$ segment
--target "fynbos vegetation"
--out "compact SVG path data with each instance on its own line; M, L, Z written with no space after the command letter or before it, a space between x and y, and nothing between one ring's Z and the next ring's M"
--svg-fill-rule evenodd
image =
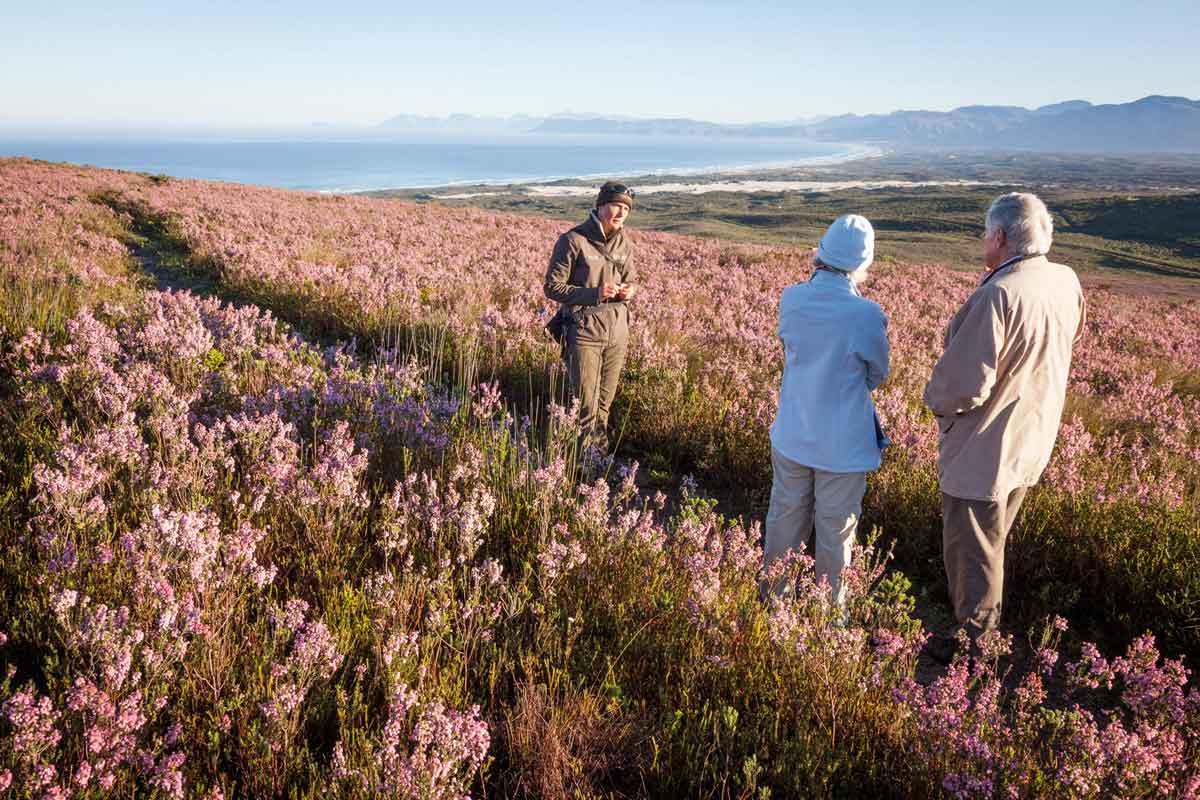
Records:
M888 310L896 369L877 397L893 446L866 499L875 529L847 578L851 624L843 627L804 555L780 564L800 587L794 600L762 604L760 527L780 358L774 316L780 290L808 272L804 252L635 233L645 289L637 301L634 351L616 412L617 460L575 451L572 408L562 402L557 354L541 333L543 265L560 224L481 212L146 177L0 160L0 267L2 320L0 526L0 797L769 797L832 796L1081 797L1200 796L1200 696L1184 663L1199 654L1200 308L1094 292L1058 449L1009 546L1009 608L1029 640L995 634L979 658L961 657L940 676L915 672L925 632L913 616L915 591L937 602L940 586L934 424L918 402L947 318L972 286L971 277L932 265L885 265L865 291ZM203 283L215 296L151 289L128 248L155 254L179 282Z

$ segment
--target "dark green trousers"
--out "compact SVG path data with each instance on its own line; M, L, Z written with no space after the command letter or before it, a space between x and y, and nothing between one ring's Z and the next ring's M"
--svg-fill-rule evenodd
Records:
M569 343L567 350L567 366L573 392L580 402L579 417L581 438L604 447L607 443L607 424L612 403L626 356L627 340L607 344L580 342L576 340Z

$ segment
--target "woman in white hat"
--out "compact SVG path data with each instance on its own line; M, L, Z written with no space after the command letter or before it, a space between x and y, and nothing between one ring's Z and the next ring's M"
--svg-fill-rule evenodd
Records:
M857 287L865 277L874 255L874 231L867 218L845 214L833 223L822 238L814 259L814 273L808 281L785 288L780 303L778 333L786 353L777 416L770 432L774 476L765 530L765 563L767 567L790 551L802 549L815 526L815 570L828 580L834 602L845 608L841 573L849 564L868 473L879 468L884 440L878 427L871 391L882 383L890 370L886 317L879 305L860 296ZM769 588L778 595L787 590L781 582Z

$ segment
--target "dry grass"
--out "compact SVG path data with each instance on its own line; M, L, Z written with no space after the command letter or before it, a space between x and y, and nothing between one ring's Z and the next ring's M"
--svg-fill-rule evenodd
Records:
M514 774L518 776L516 795L552 800L609 797L617 790L612 780L618 773L627 780L630 774L640 774L646 736L639 721L611 705L594 693L564 685L553 687L524 683L517 687L516 701L505 714L503 733Z

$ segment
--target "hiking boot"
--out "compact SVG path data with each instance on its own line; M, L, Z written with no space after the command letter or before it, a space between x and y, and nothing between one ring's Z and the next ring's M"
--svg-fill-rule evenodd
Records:
M932 634L924 646L924 652L933 660L944 665L950 665L958 651L959 643L956 637L940 634Z

